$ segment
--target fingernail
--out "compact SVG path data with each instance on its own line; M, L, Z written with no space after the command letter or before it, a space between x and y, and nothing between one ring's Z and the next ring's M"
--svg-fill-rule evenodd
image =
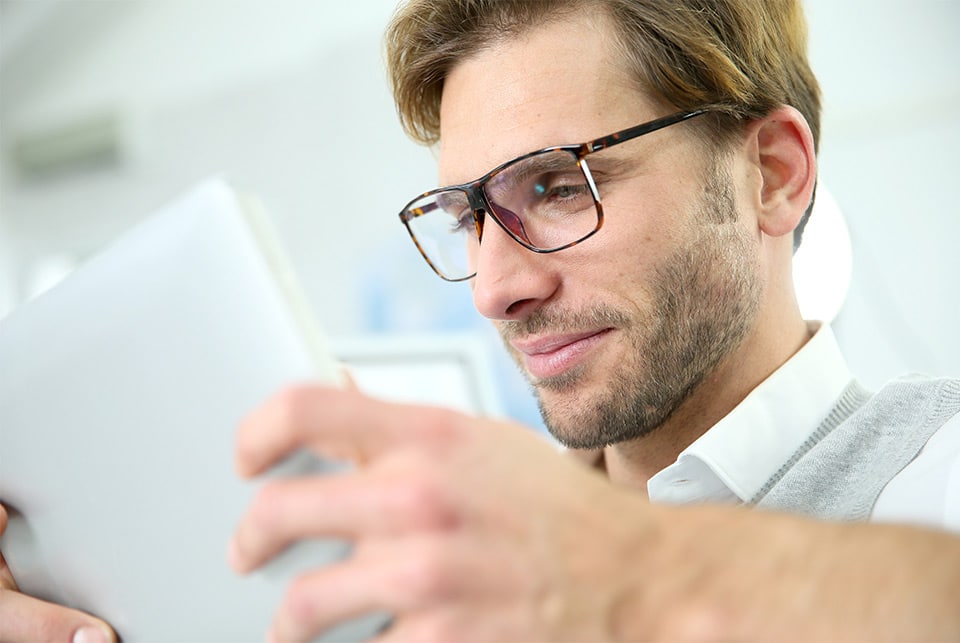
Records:
M112 638L103 628L95 626L84 626L76 631L72 639L72 643L110 643Z

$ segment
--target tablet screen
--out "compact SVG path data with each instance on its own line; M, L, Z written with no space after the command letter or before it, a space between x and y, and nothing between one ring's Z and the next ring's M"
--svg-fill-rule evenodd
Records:
M225 182L213 179L142 223L47 293L21 307L0 323L0 500L13 509L11 524L0 545L23 591L93 613L110 622L126 642L185 640L261 640L290 579L297 572L344 556L344 543L317 542L298 545L261 572L240 578L225 564L228 541L255 488L238 479L233 469L234 435L239 419L283 386L307 380L331 380L338 366L325 354L320 333L309 324L275 247L263 245L263 231L249 222L249 212ZM360 640L375 630L377 618L349 626L332 636L338 640Z

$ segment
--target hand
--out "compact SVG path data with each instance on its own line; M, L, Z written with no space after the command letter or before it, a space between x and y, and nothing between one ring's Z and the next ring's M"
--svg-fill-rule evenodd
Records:
M0 556L0 641L11 642L60 641L78 643L107 643L117 641L112 629L102 621L82 612L45 602L20 593L16 583L1 553ZM8 518L5 508L0 504L0 537L5 532Z
M256 476L300 446L328 456L353 460L358 466L352 472L308 479L274 480L264 485L238 528L231 545L231 563L241 573L256 569L297 539L343 537L356 542L350 559L306 574L293 582L275 616L271 634L273 640L306 640L339 622L370 611L393 613L395 623L378 641L488 640L807 639L956 638L960 633L955 597L960 589L960 538L907 528L819 523L791 516L720 507L677 508L649 505L640 495L614 486L588 467L560 455L531 431L511 424L470 418L451 411L378 402L354 392L302 387L280 395L249 418L238 432L237 465L242 476Z
M288 392L261 409L241 429L238 441L238 468L244 476L258 475L297 447L307 446L324 455L353 460L359 468L344 474L266 483L238 529L232 554L233 566L245 573L263 564L297 538L342 537L356 543L351 559L306 575L294 583L276 616L272 633L277 640L305 640L342 620L373 610L389 611L396 618L388 636L428 641L462 631L484 640L599 639L602 625L581 612L603 613L616 590L604 583L621 565L625 551L616 551L619 542L634 544L637 534L607 517L624 513L619 501L633 497L613 489L601 476L569 458L561 457L553 446L527 429L504 423L475 420L448 410L387 404L354 392L304 388ZM601 540L608 549L599 554L582 544Z

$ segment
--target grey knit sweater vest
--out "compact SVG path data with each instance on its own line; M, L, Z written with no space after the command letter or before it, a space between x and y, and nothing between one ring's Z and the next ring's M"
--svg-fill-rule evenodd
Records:
M915 458L931 436L960 410L960 380L923 378L912 376L894 380L872 396L854 380L846 389L828 416L802 446L778 470L750 502L758 507L780 510L831 520L865 520L869 518L876 500L886 484Z

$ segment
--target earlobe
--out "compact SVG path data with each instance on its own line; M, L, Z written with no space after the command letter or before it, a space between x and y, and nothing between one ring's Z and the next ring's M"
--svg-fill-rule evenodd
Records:
M791 233L800 221L811 200L816 179L816 156L813 139L810 129L802 115L793 107L783 106L755 123L756 151L762 182L760 196L760 227L765 234L777 237Z

